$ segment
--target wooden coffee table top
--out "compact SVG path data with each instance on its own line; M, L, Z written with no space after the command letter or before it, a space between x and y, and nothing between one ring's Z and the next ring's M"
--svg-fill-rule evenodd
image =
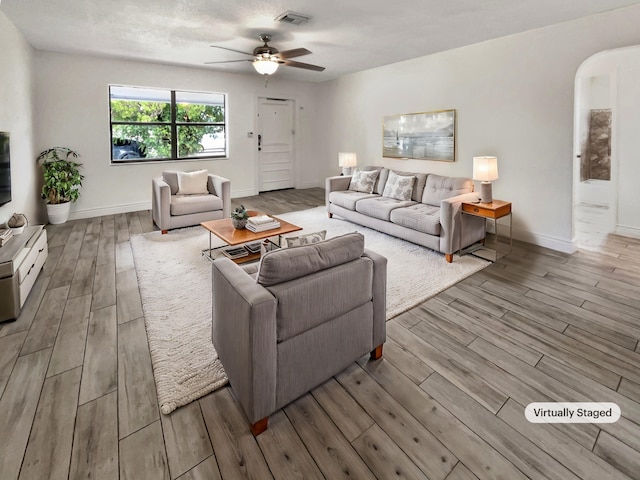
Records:
M242 244L270 237L302 230L302 227L291 224L279 218L271 216L280 222L280 228L255 233L246 229L234 229L231 218L227 218L205 222L202 222L200 225L210 232L218 237L230 246Z

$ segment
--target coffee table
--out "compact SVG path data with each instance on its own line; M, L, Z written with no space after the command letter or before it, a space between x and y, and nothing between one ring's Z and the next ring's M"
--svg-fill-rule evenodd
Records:
M213 261L212 252L220 247L212 248L212 236L214 235L221 239L229 246L239 245L272 237L278 237L278 243L272 242L279 247L282 235L296 231L302 230L302 227L290 223L276 217L272 217L281 223L279 228L254 233L246 229L238 229L234 228L230 217L212 221L202 222L200 225L209 231L209 248L204 250L201 254L211 261ZM232 260L239 264L256 260L260 258L260 252L242 257Z

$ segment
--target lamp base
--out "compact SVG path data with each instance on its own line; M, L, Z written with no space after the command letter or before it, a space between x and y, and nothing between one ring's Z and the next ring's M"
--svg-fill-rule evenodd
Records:
M342 167L342 171L341 175L346 176L348 176L352 174L352 167Z
M492 186L491 182L487 182L483 181L481 184L480 201L483 203L492 203L493 199L492 198Z

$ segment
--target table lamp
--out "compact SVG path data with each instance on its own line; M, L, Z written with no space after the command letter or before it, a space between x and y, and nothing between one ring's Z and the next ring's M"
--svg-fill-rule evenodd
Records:
M490 156L473 157L473 179L481 182L480 202L485 203L490 203L493 201L492 196L492 186L491 182L498 179L498 175L497 158Z
M357 157L356 153L340 152L339 155L339 166L342 167L342 175L351 175L352 167L355 167L357 164Z

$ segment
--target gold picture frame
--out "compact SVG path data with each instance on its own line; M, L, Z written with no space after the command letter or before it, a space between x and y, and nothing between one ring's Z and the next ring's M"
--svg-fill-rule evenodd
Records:
M456 157L455 139L456 127L456 111L453 109L428 112L395 115L383 117L383 157L392 158L402 158L426 160L454 162Z

